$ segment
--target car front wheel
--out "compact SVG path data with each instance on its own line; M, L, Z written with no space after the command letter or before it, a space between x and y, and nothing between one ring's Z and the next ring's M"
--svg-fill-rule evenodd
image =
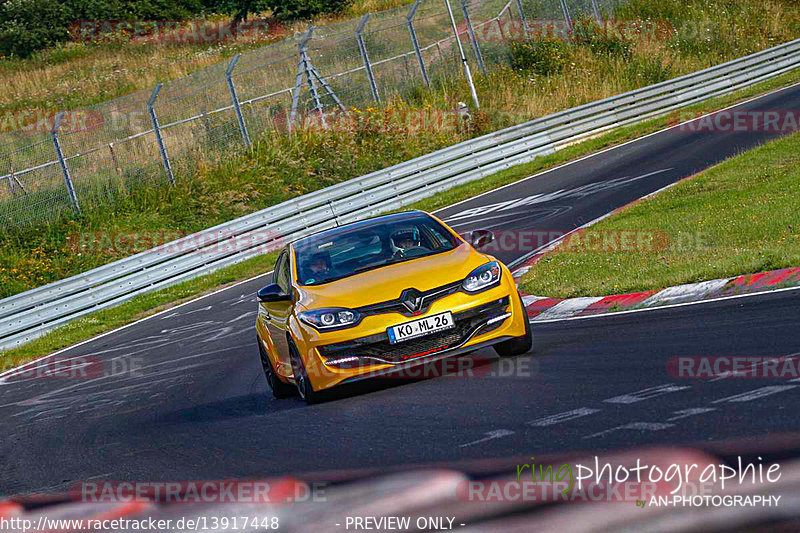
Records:
M495 352L501 357L511 357L524 354L531 350L533 342L532 328L523 304L521 301L524 316L525 328L525 334L520 337L511 339L494 345Z
M277 399L281 399L297 395L297 390L292 385L282 382L275 373L270 360L264 348L260 339L257 339L257 343L259 350L261 360L267 383L273 395Z
M321 393L314 390L301 356L293 341L289 338L289 346L290 356L298 394L309 405L318 403L323 400Z

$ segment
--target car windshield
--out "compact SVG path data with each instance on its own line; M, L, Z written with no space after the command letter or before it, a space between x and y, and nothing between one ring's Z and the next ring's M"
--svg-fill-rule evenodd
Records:
M298 274L298 283L302 285L317 285L395 263L452 250L459 242L453 234L431 217L423 213L415 213L389 216L357 223L298 240L294 245Z

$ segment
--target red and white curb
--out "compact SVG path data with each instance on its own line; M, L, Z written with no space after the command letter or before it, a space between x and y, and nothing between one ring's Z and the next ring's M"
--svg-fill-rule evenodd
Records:
M682 285L655 291L646 291L606 296L559 299L523 294L523 301L529 318L533 321L541 321L586 316L637 309L649 308L768 291L785 287L800 286L800 266L771 271Z

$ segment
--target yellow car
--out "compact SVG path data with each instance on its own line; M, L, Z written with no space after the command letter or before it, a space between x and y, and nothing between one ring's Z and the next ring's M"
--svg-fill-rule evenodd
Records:
M531 328L514 281L507 267L497 260L476 250L494 238L490 231L478 230L465 240L437 218L420 210L377 217L320 232L288 244L276 260L273 283L258 291L259 309L256 326L261 359L268 383L276 398L299 394L308 404L320 401L323 391L336 385L399 372L415 366L492 345L500 356L513 356L529 351L532 344Z

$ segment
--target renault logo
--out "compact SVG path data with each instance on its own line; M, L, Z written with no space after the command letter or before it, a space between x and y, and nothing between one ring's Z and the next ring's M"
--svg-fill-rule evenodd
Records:
M413 313L418 311L422 308L423 299L421 294L418 290L411 288L413 289L407 289L403 291L400 297L400 302L408 311Z

